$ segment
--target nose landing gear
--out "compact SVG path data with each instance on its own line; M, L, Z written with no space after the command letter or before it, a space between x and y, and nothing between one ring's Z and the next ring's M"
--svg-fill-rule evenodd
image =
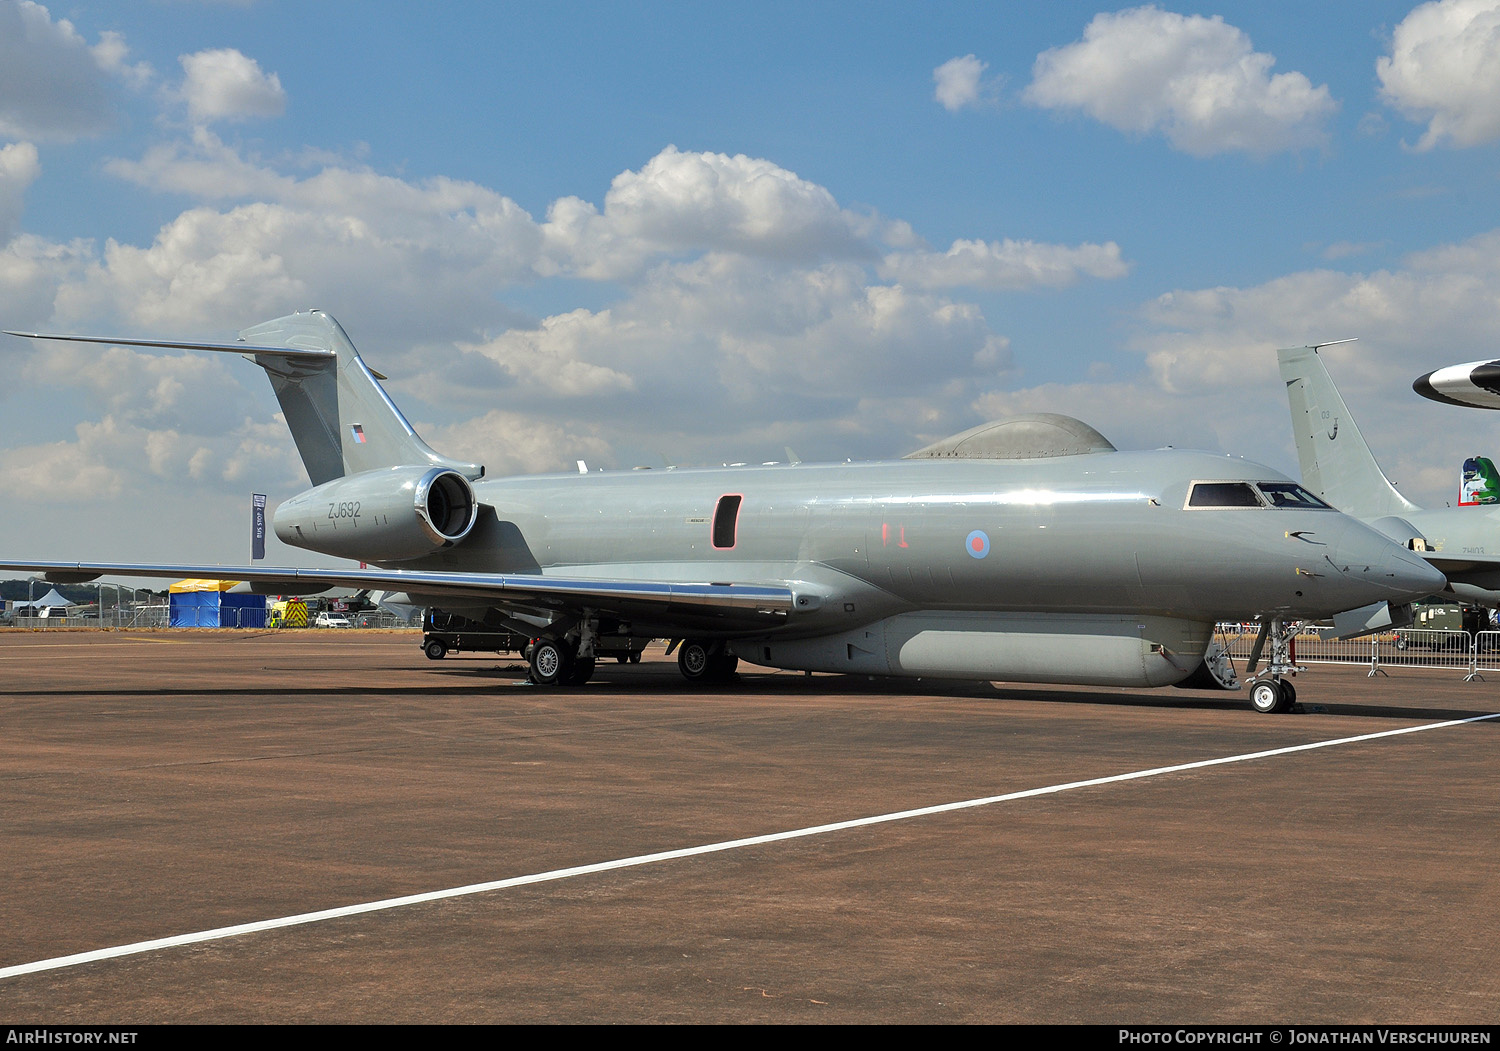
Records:
M1285 626L1281 618L1274 617L1262 623L1248 660L1247 674L1254 675L1266 641L1271 641L1271 655L1264 672L1253 679L1250 685L1250 697L1252 708L1261 713L1277 713L1290 711L1296 703L1297 696L1295 687L1290 679L1284 677L1305 670L1294 663L1292 643L1298 629L1298 621Z

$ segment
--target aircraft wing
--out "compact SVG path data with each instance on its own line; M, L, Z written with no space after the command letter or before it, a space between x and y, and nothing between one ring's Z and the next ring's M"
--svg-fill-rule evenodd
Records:
M405 592L430 603L482 604L527 611L575 611L589 609L629 618L641 618L699 628L775 628L798 604L793 590L784 584L671 582L557 577L534 574L506 574L359 569L313 569L87 562L28 562L0 560L0 572L41 574L54 583L84 583L105 575L138 577L231 579L246 581L262 593L295 594L315 593L332 587L373 588Z
M1489 572L1500 571L1500 555L1465 554L1448 556L1441 552L1430 552L1415 552L1435 568L1446 573L1472 571Z

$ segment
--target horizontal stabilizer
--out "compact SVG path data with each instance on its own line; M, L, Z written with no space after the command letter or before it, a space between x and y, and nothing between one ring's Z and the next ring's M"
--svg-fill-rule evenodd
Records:
M190 342L23 332L5 330L7 334L24 338L123 346L179 350L194 350L235 353L245 355L267 354L291 359L336 358L336 353L330 349L278 347L253 345L246 342L218 343Z
M343 476L386 467L430 465L456 471L471 480L484 476L484 465L453 460L436 452L423 441L380 384L385 377L367 366L338 322L318 310L284 316L241 331L240 340L228 343L14 332L8 334L24 338L155 349L204 351L239 354L264 369L314 487Z

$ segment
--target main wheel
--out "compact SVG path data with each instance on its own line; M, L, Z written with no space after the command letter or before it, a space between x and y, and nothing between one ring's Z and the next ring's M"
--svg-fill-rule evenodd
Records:
M433 638L426 641L423 648L425 655L432 660L440 660L446 655L447 647L443 641L437 638Z
M532 645L530 657L530 678L534 684L542 686L551 686L567 681L571 663L571 655L564 644L550 639L539 639Z
M712 655L707 644L699 640L688 639L681 643L678 650L679 671L690 682L701 682L708 678L712 664Z
M739 661L738 657L726 651L721 650L712 655L708 679L717 682L728 682L734 677Z
M584 658L574 657L566 677L566 684L570 686L581 686L587 683L593 676L597 662L594 657Z

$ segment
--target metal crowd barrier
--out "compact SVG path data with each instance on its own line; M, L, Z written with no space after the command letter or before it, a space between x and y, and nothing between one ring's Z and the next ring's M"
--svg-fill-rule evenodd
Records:
M1500 631L1487 630L1479 632L1475 639L1475 659L1473 673L1475 677L1482 678L1481 672L1500 673Z
M66 615L60 613L46 617L34 616L17 616L2 624L24 629L99 628L166 628L171 626L170 608L163 604L147 606L108 608L100 615L94 613ZM256 609L227 609L219 611L202 610L203 623L180 625L186 627L271 628L268 611ZM414 626L387 610L374 610L356 614L347 614L354 628L406 628ZM210 623L210 617L217 619L220 623ZM309 628L314 618L309 615Z
M1296 663L1313 664L1321 663L1367 666L1371 676L1386 674L1385 669L1402 667L1447 668L1463 672L1465 681L1483 681L1485 672L1500 673L1500 631L1483 631L1476 635L1465 631L1420 628L1381 633L1349 640L1324 640L1311 631L1299 632L1294 641L1294 659ZM1218 637L1224 640L1231 656L1237 661L1247 660L1256 636L1256 625L1219 625Z

